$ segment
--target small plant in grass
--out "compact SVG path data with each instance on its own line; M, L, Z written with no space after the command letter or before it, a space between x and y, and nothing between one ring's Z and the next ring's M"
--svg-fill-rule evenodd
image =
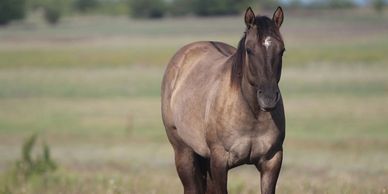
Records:
M55 162L51 159L50 154L50 150L48 145L44 143L42 150L42 154L35 158L32 157L33 148L34 148L36 142L37 136L38 135L34 134L25 141L22 147L22 160L16 162L16 170L23 174L25 178L27 178L32 175L39 175L43 174L47 172L54 171L57 167Z
M44 177L48 173L55 171L57 169L57 165L55 161L51 159L50 150L49 146L47 144L43 144L41 153L34 156L34 149L37 139L37 134L34 134L25 140L22 146L21 153L21 159L15 162L14 166L6 173L0 178L0 193L11 193L12 188L16 188L27 183L31 177L37 177L35 178Z

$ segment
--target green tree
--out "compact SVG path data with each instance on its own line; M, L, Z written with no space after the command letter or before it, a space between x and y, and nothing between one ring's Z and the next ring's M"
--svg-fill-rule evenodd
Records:
M129 11L128 0L115 0L113 1L98 1L98 3L94 9L94 11L100 14L115 15L123 15L128 14Z
M168 10L171 15L176 16L182 16L192 12L192 7L191 9L193 3L192 0L173 0L168 6Z
M193 6L192 6L194 14L201 16L223 15L235 15L240 13L242 9L244 9L249 3L254 2L251 0L193 0Z
M0 25L5 25L9 23L10 21L15 20L22 19L25 17L26 9L26 0L0 0Z
M257 1L259 2L259 6L265 9L271 9L271 10L276 8L276 7L280 5L280 4L279 0L260 0L262 1Z
M351 0L329 0L328 3L329 8L351 8L355 6L354 2Z
M75 0L74 3L74 8L79 11L81 12L85 12L97 7L99 3L98 0Z
M163 0L129 0L130 12L131 16L135 18L150 18L154 19L157 18L161 18L165 15L167 10L166 6L166 2Z
M301 0L290 0L288 5L286 5L290 8L298 8L302 7L302 3Z
M373 6L376 12L380 13L381 14L383 12L385 4L385 1L383 0L374 0L373 2Z

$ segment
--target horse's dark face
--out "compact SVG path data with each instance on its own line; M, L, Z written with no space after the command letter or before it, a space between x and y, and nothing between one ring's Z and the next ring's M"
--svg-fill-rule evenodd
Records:
M248 7L245 17L245 22L247 27L245 43L246 55L246 67L248 67L248 77L249 83L257 89L257 101L261 110L267 111L275 108L280 98L280 93L278 85L280 78L282 66L282 57L285 50L284 44L280 34L279 29L283 21L283 10L279 7L275 12L272 19L261 16L256 17L251 9Z

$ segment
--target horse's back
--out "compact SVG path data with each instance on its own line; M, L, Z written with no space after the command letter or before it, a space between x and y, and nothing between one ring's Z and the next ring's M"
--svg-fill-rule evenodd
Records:
M165 71L162 83L162 103L164 103L164 100L170 100L171 94L176 88L177 90L178 83L186 79L190 75L199 78L206 75L207 72L210 73L209 71L203 71L204 69L208 70L212 66L217 65L216 63L226 59L231 56L235 52L235 48L227 44L221 42L205 41L195 42L187 45L178 50L172 58L169 63ZM193 75L196 71L198 74Z
M162 89L174 89L175 84L177 77L180 73L188 71L191 67L195 66L196 62L197 62L204 58L208 61L216 60L216 59L229 57L235 52L235 48L227 44L220 42L206 41L197 42L191 43L183 47L177 51L170 61L165 71L164 78L162 85ZM172 82L171 87L165 88L166 84ZM206 64L211 66L211 63Z
M193 149L200 153L205 154L207 151L204 145L205 141L203 131L205 123L204 118L205 107L209 97L208 93L214 89L214 85L219 84L219 77L224 75L227 68L225 62L233 55L235 48L224 43L218 42L196 42L187 45L180 49L174 56L166 68L162 84L162 116L168 135L170 129L177 128L180 138L186 139L185 143L189 144L196 145ZM171 135L169 135L171 141Z

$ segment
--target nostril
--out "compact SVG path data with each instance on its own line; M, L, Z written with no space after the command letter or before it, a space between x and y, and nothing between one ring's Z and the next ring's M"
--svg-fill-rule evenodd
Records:
M262 94L264 92L262 90L258 90L258 94Z

